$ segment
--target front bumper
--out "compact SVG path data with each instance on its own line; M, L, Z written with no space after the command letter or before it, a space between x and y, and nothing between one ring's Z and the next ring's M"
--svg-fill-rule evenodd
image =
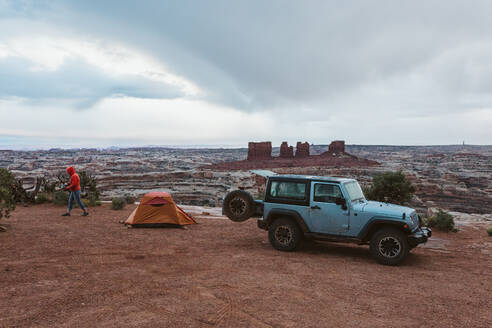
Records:
M432 237L432 231L430 228L426 227L419 227L415 232L408 236L409 242L413 248L419 244L427 242L428 238Z

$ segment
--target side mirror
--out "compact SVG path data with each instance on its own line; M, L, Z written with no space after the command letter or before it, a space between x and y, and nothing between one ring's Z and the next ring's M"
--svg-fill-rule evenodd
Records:
M341 197L342 198L337 198L335 202L336 205L340 205L344 211L345 210L347 209L346 203L346 200L345 199Z
M343 205L342 206L346 204L346 202L344 198L337 198L335 202L335 204L339 205Z

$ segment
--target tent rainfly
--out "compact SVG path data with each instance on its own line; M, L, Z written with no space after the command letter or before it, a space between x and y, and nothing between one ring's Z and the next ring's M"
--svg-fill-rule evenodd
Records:
M195 220L176 205L170 194L165 192L149 192L143 196L139 205L130 215L125 222L125 224L137 227L150 227L169 226L176 225L180 226L192 224L196 224Z

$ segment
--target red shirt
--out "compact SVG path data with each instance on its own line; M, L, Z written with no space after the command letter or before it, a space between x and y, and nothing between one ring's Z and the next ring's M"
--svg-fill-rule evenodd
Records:
M68 172L71 176L70 180L69 181L69 185L64 189L66 190L73 191L77 191L81 189L80 186L80 179L77 173L75 173L75 171L73 167L72 166L68 168L67 169L67 174Z

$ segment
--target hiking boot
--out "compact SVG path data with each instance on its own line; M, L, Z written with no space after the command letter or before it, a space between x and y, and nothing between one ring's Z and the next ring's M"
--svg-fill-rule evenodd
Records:
M61 215L62 216L70 216L70 212L69 214L68 212Z
M85 212L81 215L83 216L87 216L90 214L87 212Z

